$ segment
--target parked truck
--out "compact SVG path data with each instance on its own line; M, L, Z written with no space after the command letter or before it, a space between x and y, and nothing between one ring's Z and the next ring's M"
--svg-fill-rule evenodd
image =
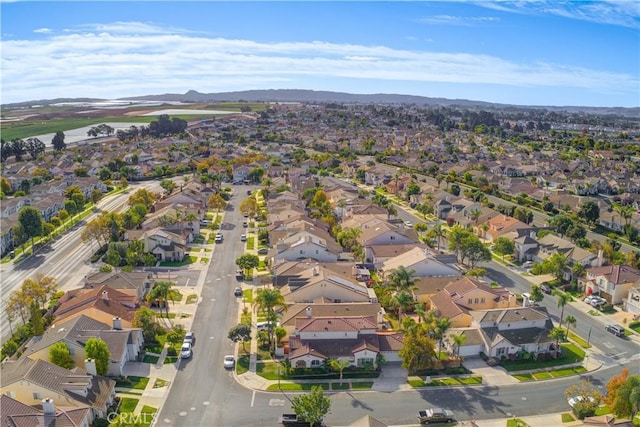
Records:
M452 412L451 411L438 408L429 408L431 409L419 410L418 413L418 419L421 425L439 423L452 423L456 421Z
M325 424L321 421L314 424L313 425L301 418L296 414L282 414L279 418L279 423L287 427L324 427Z

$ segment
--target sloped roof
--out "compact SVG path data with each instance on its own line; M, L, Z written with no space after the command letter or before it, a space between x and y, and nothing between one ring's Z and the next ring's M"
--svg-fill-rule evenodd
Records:
M596 276L602 276L615 285L637 282L640 278L640 270L639 270L627 265L610 265L606 266L596 267L587 269L588 274Z
M94 308L109 314L113 317L119 317L130 322L133 320L134 312L136 308L137 298L121 291L103 285L94 289L90 289L67 301L60 305L54 312L54 316L61 321L70 316L76 313L81 312L90 308ZM103 299L103 291L106 291L108 300Z
M0 425L3 427L77 427L81 426L84 420L88 419L90 408L77 408L73 407L64 409L55 407L55 415L51 416L45 416L43 411L40 409L41 405L29 406L6 395L0 395L0 406L2 409L2 413L0 417Z
M341 317L327 316L326 317L296 318L296 329L300 332L358 332L364 329L377 329L377 325L375 316L343 316Z
M284 326L290 323L294 326L297 318L306 318L307 307L311 308L311 317L328 317L332 316L339 317L359 316L370 317L375 317L381 309L380 303L371 303L367 302L357 303L330 303L297 303L289 305L287 310L283 313L279 323Z

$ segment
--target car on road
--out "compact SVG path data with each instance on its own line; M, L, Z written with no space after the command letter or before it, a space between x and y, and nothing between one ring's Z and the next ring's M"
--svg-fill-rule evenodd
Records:
M552 292L551 288L549 286L542 284L544 285L540 285L540 289L543 293L547 294L551 294Z
M239 297L243 296L243 293L242 288L238 287L235 287L234 290L234 296Z
M180 357L183 359L187 359L191 357L192 355L192 349L191 344L187 343L183 343L182 348L181 346Z
M405 228L406 227L410 228L413 227L413 223L410 221L404 221Z
M268 248L261 248L259 249L258 249L257 253L260 255L266 255L268 252Z
M223 235L221 233L217 233L215 237L215 243L222 243L223 241Z
M242 234L240 237L241 242L246 242L247 238L245 234Z
M526 269L526 268L530 268L535 264L531 261L528 261L524 263L523 262L522 267Z
M235 365L235 359L233 355L225 355L223 364L225 369L233 369L233 368Z
M623 327L619 325L607 325L605 329L606 331L611 333L619 337L625 336L625 332Z
M236 269L236 279L239 280L243 280L244 278L244 274L242 269L238 269L237 271Z
M185 335L183 342L183 343L187 343L192 346L195 344L195 335L192 331L188 331Z
M242 223L243 228L247 228L248 227L248 223L245 221L243 221L243 225Z

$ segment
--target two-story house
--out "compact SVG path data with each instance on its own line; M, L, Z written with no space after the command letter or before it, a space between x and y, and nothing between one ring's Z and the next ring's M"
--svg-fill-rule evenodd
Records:
M47 398L42 399L41 404L42 409L27 405L4 394L0 396L0 406L2 410L0 417L0 425L8 427L24 427L39 426L56 427L60 426L79 427L90 427L91 411L89 407L67 408L56 408L53 399Z
M600 296L612 304L618 304L623 302L628 296L630 289L640 284L640 270L627 265L610 265L598 267L588 268L586 271L586 277L581 280L581 284L584 288L587 294L594 294Z

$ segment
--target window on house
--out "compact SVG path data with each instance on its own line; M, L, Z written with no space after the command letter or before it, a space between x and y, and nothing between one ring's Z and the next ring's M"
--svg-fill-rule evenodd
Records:
M300 250L300 254L303 254L305 252L302 250Z
M477 304L478 304L479 300L478 298L475 298L474 303Z
M320 252L316 249L315 253L317 254Z
M390 240L395 240L395 236L390 236Z
M483 298L485 297L481 298L481 303L485 303L485 298Z
M41 393L37 392L33 392L33 399L37 400L41 400L42 398L42 397Z
M468 300L468 304L472 304L473 300L474 299L470 298Z
M318 366L320 365L320 361L316 359L315 359L311 361L311 365L312 367L317 366Z

